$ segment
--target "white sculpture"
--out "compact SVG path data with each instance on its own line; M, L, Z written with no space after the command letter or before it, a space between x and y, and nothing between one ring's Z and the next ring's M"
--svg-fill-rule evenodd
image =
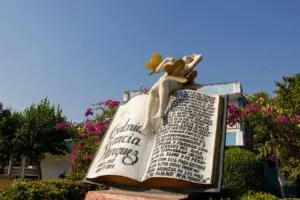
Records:
M148 100L146 110L146 118L142 128L140 129L141 133L146 134L152 131L153 127L153 120L162 118L169 101L169 95L173 92L182 88L186 84L191 84L196 76L197 76L197 72L193 70L197 64L201 61L202 57L200 54L194 54L189 56L185 56L181 59L177 60L171 57L166 58L160 63L161 57L158 55L152 55L152 63L147 63L147 67L153 71L149 74L151 75L165 70L165 73L152 87L149 92ZM153 116L152 113L156 113ZM157 67L154 65L158 65Z

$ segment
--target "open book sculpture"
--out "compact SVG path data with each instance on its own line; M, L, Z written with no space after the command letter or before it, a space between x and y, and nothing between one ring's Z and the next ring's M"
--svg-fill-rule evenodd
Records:
M197 74L194 70L195 65L201 60L202 56L196 54L177 60L170 58L162 60L161 56L157 55L153 56L147 67L152 70L151 75L163 69L166 73L152 88L149 95L137 95L125 104L120 106L112 122L103 139L86 176L87 181L117 186L148 188L157 188L166 190L187 191L219 191L221 186L223 162L224 143L226 124L227 99L221 96L204 94L196 90L184 89L184 85L192 83ZM153 102L158 105L156 111L151 109ZM160 123L153 125L154 120L160 121Z

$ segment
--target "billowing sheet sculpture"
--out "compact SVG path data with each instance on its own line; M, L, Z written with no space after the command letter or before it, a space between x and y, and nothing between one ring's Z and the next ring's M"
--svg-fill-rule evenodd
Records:
M164 75L154 84L149 92L148 100L146 110L146 117L144 125L141 129L141 133L146 134L151 133L153 129L153 122L157 119L162 118L169 101L169 97L170 93L180 89L185 85L192 84L194 80L197 75L197 71L194 70L195 66L202 60L202 56L199 54L193 54L182 58L177 60L171 57L168 57L163 60L159 54L153 54L151 60L151 61L146 64L146 67L151 70L150 75L161 72L161 71L165 71Z

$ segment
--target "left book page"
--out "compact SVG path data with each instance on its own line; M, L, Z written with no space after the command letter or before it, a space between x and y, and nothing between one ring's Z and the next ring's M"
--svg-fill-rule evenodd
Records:
M92 163L87 174L86 178L91 181L101 183L108 183L112 182L115 184L136 184L141 181L147 166L154 139L155 136L150 134L146 135L141 134L140 131L145 118L145 111L147 100L147 95L140 95L135 97L125 104L120 106L114 117L114 118L109 128L104 137L104 138Z

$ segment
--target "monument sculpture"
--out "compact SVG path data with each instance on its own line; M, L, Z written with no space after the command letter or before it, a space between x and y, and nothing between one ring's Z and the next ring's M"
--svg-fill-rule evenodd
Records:
M226 126L227 98L223 96L205 94L193 89L187 89L189 85L194 85L194 80L197 75L195 68L202 59L201 54L192 54L179 59L168 57L164 59L158 54L154 54L146 66L151 70L150 75L161 72L165 72L153 86L148 94L135 96L126 103L120 106L100 145L86 176L86 180L96 183L100 183L118 187L135 188L168 190L186 193L204 191L220 191L221 187ZM161 120L165 123L155 123L155 120Z
M151 74L158 73L162 71L165 71L164 75L154 84L150 90L146 110L146 117L145 122L143 126L140 131L144 134L151 132L153 129L152 123L153 118L162 118L166 109L167 105L169 101L169 95L173 92L182 88L184 84L191 84L197 75L197 71L194 71L194 69L198 63L202 60L202 56L199 54L194 54L187 56L185 56L181 59L176 60L176 58L168 57L161 61L161 56L155 53L152 57L150 62L146 64L147 68L152 70ZM158 98L158 106L155 102L155 98ZM151 114L156 112L156 113L153 117Z

